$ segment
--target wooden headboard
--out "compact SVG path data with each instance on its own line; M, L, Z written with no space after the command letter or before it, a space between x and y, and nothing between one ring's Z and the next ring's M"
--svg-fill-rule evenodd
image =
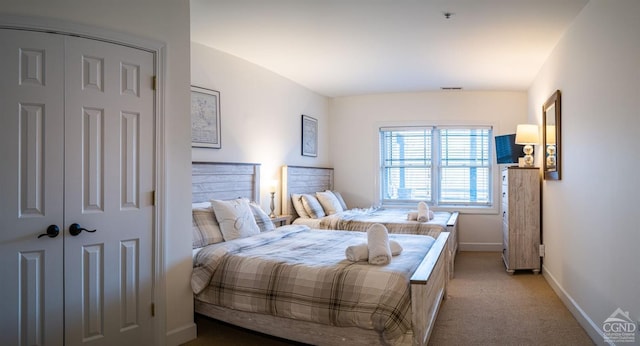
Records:
M291 194L313 194L318 191L333 190L334 172L334 168L306 167L300 166L282 166L282 214L287 215L292 215L292 220L298 217L291 200Z
M254 163L246 163L192 162L192 203L209 201L212 199L227 200L242 197L260 203L260 164Z

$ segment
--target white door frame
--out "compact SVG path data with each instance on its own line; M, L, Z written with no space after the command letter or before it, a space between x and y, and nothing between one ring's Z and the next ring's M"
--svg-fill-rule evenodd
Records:
M0 15L0 28L17 29L72 35L123 45L151 52L155 59L156 92L155 103L155 133L154 137L155 147L155 213L153 229L154 244L153 251L154 278L153 283L153 299L155 307L154 332L154 345L164 345L166 336L165 300L164 243L164 235L166 208L165 197L166 181L164 124L164 97L166 68L165 64L166 54L166 43L154 40L144 39L133 35L56 19L13 15Z

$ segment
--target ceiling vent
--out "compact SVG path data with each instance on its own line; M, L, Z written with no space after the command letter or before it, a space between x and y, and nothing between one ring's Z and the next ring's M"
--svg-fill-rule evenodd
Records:
M460 87L441 87L441 90L461 90L464 88Z

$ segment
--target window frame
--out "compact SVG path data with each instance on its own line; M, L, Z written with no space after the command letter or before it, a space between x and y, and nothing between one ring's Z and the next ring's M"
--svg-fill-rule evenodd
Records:
M427 202L434 208L440 210L475 210L481 213L496 213L498 205L495 200L496 192L495 193L497 165L494 161L495 149L495 144L492 142L495 135L495 126L486 124L482 125L459 124L455 125L417 125L396 126L392 125L386 126L379 126L377 130L378 154L379 159L377 169L378 180L377 178L378 204L385 207L403 207L414 206L418 199L383 199L386 184L384 171L388 167L384 165L385 154L384 151L385 146L383 142L384 132L389 131L417 130L424 129L431 129L431 180L430 184L431 192L431 199ZM489 130L487 141L488 148L487 153L486 166L487 170L488 182L487 190L488 196L486 203L470 203L466 202L454 203L445 203L440 201L441 189L441 173L443 168L441 154L441 135L440 131L447 129L474 129Z
M432 154L434 150L433 147L434 142L432 133L433 133L434 126L394 126L392 127L381 127L378 132L378 150L379 158L378 173L380 183L378 187L379 192L378 197L379 201L384 205L395 204L401 204L414 203L415 200L398 199L394 200L387 200L383 199L383 194L384 190L382 185L386 183L385 176L386 176L382 171L388 166L384 166L383 143L384 132L397 131L431 131L431 141L430 145ZM429 171L431 175L431 184L428 184L432 194L433 189L433 159L430 159ZM431 202L431 200L422 199L426 201ZM405 166L399 167L397 168L406 168ZM387 131L383 131L383 129L387 129ZM420 166L413 166L414 168ZM395 201L390 203L389 201Z

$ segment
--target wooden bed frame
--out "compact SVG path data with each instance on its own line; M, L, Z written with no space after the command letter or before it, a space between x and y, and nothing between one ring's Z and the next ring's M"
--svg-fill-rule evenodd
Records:
M247 198L252 201L260 202L260 164L256 163L234 163L192 162L192 203L208 201L212 199L228 200L240 197Z
M282 214L292 216L291 221L299 217L294 208L291 198L291 194L313 194L319 191L334 190L334 168L311 167L299 166L282 166ZM454 265L455 259L458 249L458 232L457 221L459 213L453 211L446 225L446 231L450 233L448 247L451 260L449 272L452 279L454 274Z
M314 194L319 191L334 190L334 169L330 168L295 166L282 166L282 180L281 184L282 188L281 206L283 215L292 215L292 221L299 217L293 205L291 198L291 194Z
M380 334L375 331L354 327L338 327L274 316L240 311L213 305L194 299L195 312L244 328L291 340L318 345L334 345L338 344L359 345L383 344ZM446 291L449 273L449 253L447 248L449 232L441 232L432 247L411 277L412 330L395 342L400 345L426 345L431 334L441 303L446 297ZM192 182L193 190L192 202L203 202L212 199L228 199L243 197L259 201L259 164L216 163L194 162L192 170L193 174Z

